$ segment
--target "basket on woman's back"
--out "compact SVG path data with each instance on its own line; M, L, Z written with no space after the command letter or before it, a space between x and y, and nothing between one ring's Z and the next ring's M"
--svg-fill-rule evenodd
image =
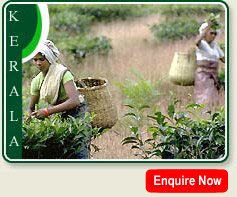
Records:
M100 78L93 78L89 77L87 78L81 79L77 81L78 88L79 92L83 94L86 97L88 105L88 111L90 112L94 112L96 115L92 123L94 127L106 128L110 128L114 126L116 124L117 120L117 112L112 100L112 97L108 89L107 84L108 86L108 82L106 79Z
M196 59L195 52L194 50L190 50L188 53L180 52L175 52L173 60L171 66L169 74L169 78L173 83L177 85L188 86L194 85L194 81L196 66Z

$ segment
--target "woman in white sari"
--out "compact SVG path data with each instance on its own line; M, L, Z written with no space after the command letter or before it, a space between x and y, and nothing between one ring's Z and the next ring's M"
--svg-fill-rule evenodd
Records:
M213 104L218 102L219 89L219 85L217 76L218 66L218 62L219 60L225 63L225 57L223 52L215 41L214 41L217 35L220 31L213 28L213 24L210 20L208 23L203 23L199 29L200 33L196 41L196 53L197 67L195 75L194 92L195 100L197 103L208 104Z

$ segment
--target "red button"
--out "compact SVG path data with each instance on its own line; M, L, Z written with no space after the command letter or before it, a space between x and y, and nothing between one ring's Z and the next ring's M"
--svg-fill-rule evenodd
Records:
M212 169L163 169L157 170L148 170L146 173L146 191L154 193L222 193L228 191L228 173L226 170Z

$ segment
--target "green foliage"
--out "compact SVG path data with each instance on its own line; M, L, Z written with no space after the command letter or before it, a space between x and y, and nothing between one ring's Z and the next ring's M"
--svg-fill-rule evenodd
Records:
M225 112L223 107L218 111L214 113L207 111L203 111L203 105L191 104L187 105L183 111L177 111L175 106L178 101L172 101L169 105L167 111L168 116L159 111L148 117L156 121L147 130L151 137L145 138L141 135L142 131L139 125L130 127L131 135L123 140L121 144L131 144L131 149L136 149L137 151L135 155L145 159L151 158L155 156L164 159L218 159L223 157L225 153ZM141 117L134 117L137 119ZM131 116L135 116L132 113Z
M225 43L223 41L222 43L218 43L219 47L221 48L224 53L225 51Z
M225 68L223 67L219 69L218 72L218 77L220 88L225 90ZM222 43L218 43L218 45L219 45L223 52L225 52L225 44L223 41Z
M220 24L218 20L220 16L219 14L217 15L216 15L212 13L211 13L205 21L206 22L207 22L211 21L212 23L212 29L217 30L221 28Z
M144 77L139 73L133 70L133 74L136 76L135 80L128 80L116 84L124 96L125 97L123 102L125 106L129 109L125 115L126 118L121 119L121 126L125 129L129 126L134 127L132 126L137 126L142 127L142 125L146 125L148 120L147 117L148 114L151 113L159 108L159 104L158 100L160 96L159 91L158 93L157 86L159 84L154 84L152 81L144 79ZM152 107L148 106L148 102L152 106ZM138 119L135 117L139 117Z
M56 31L65 31L72 34L85 33L89 31L91 25L94 18L93 16L83 15L79 15L75 12L73 12L66 10L61 11L63 12L56 13L51 15L50 20L50 26L55 28Z
M132 80L126 80L125 82L117 83L117 85L125 97L125 102L124 100L125 105L129 105L133 106L138 109L142 107L147 105L147 103L152 103L159 95L159 93L157 89L155 84L152 81L144 79L144 77L139 73L134 71L133 73L135 74L137 80L136 81Z
M62 51L67 51L70 55L70 53L73 54L76 59L80 60L86 56L87 55L97 53L97 54L106 55L112 48L112 47L109 40L105 37L103 36L99 37L95 37L87 35L79 35L72 38L73 37L62 37L59 42L59 40L56 41L57 45Z
M34 64L29 61L29 62L23 64L22 67L22 72L23 78L28 79L33 77L31 76L36 76L39 72L39 71Z
M79 7L81 8L76 11L80 14L85 14L94 16L98 21L109 21L115 19L120 19L124 20L128 17L133 15L133 10L135 9L131 8L131 6L113 5L82 5Z
M215 22L216 20L216 14L222 14L224 11L223 7L219 5L174 5L170 4L172 5L162 5L160 8L160 12L165 18L164 22L163 22L159 24L154 24L151 28L151 30L155 38L162 41L174 41L176 40L190 38L198 34L198 29L200 25L201 21L200 23L195 19L190 17L195 17L199 16L203 17L208 15L211 16L211 20L214 20L214 27L216 27L219 25Z
M169 5L165 5L161 6L160 13L165 16L176 17L184 16L203 15L207 14L212 13L216 14L221 13L224 11L222 6L218 5L184 5L173 4Z
M50 26L49 39L53 40L55 43L68 56L77 63L79 60L79 62L89 54L97 54L104 55L108 54L112 47L110 40L104 36L96 36L92 35L91 28L94 23L104 21L108 22L114 20L124 20L130 17L136 17L144 15L153 12L157 12L158 9L153 6L149 5L94 5L78 4L76 5L49 5L50 21Z
M225 91L225 68L221 67L223 68L219 69L218 73L218 77L220 88L224 89Z
M198 21L196 19L188 18L177 18L177 19L166 21L160 24L154 24L151 28L151 30L156 39L163 41L174 41L180 39L184 39L189 38L193 36L197 35L197 31L200 25Z
M76 118L70 117L70 121L68 120L61 120L59 113L55 115L51 118L46 118L42 120L33 117L25 116L23 120L23 133L22 140L23 154L23 158L46 159L69 159L76 158L76 154L81 148L83 140L84 140L86 144L90 144L90 140L97 137L101 134L99 128L91 128L90 124L94 116L86 113L85 119L80 118ZM91 138L87 136L91 136Z
M158 11L158 8L154 8L154 6L148 5L124 5L126 4L120 5L122 4L114 5L89 5L83 4L85 5L63 5L57 6L53 5L49 5L49 8L52 13L62 12L62 11L66 10L66 12L70 11L73 12L78 15L84 15L91 16L93 17L95 21L104 21L108 22L114 20L123 20L127 19L131 17L137 17L142 16L149 13Z
M80 13L74 6L68 5L59 5L55 6L49 6L50 19L51 25L50 23L49 39L55 42L56 46L72 59L75 63L79 62L89 54L99 54L106 55L112 48L109 38L108 40L105 36L99 36L97 37L92 35L91 30L92 25L95 18L94 16Z

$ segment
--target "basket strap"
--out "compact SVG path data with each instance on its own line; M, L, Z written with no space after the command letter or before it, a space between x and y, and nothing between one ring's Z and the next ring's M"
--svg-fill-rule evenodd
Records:
M77 77L72 71L71 67L68 65L66 65L62 59L58 57L58 60L70 71L76 80L79 80Z
M87 88L86 84L77 77L72 71L71 67L68 65L66 65L62 59L58 57L59 61L71 72L74 78L75 78L77 82L81 84L83 88Z

